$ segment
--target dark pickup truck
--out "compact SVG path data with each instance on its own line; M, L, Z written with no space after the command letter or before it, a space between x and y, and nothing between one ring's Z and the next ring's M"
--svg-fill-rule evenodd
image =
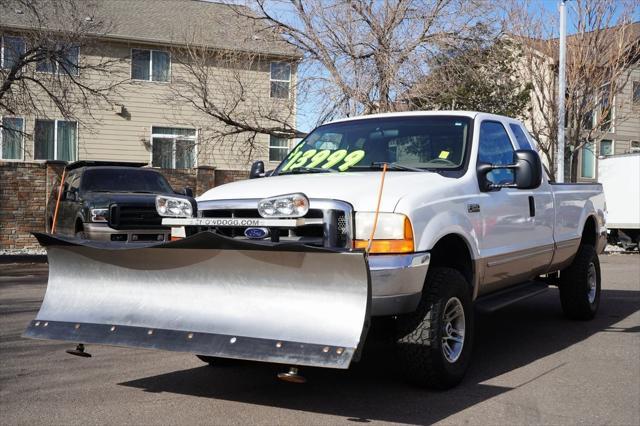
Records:
M169 195L190 200L195 214L196 204L189 189L185 189L183 194L176 193L162 174L153 169L122 165L95 165L100 163L77 162L68 166L59 205L55 228L57 234L92 240L127 242L165 241L170 239L170 228L162 226L162 219L157 213L155 203L156 195ZM50 197L47 214L49 231L53 226L58 187L56 187Z

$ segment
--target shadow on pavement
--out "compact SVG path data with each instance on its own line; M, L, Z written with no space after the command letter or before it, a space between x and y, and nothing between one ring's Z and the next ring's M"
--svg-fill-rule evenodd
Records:
M591 322L577 322L564 319L561 312L557 290L553 289L545 294L511 306L496 313L477 317L477 332L472 365L463 383L456 388L445 392L433 392L409 386L395 373L392 355L377 356L346 371L309 368L302 369L302 374L309 380L305 386L279 382L275 377L276 373L284 370L284 366L244 362L232 366L200 367L125 382L120 385L142 389L148 392L166 392L341 416L355 422L382 421L421 424L433 423L483 401L533 381L565 364L561 362L536 377L510 387L492 386L484 382L567 348L599 332L638 332L638 326L625 329L614 325L640 309L640 291L603 290L599 315Z

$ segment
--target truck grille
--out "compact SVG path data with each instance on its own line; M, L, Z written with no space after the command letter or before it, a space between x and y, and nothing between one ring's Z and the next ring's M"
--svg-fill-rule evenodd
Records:
M157 213L155 205L133 205L111 204L109 212L109 226L115 229L158 229L162 228L162 219Z
M350 211L334 208L321 209L313 208L303 217L309 219L323 219L323 224L306 225L292 229L284 228L269 229L273 235L275 230L280 236L280 241L297 241L312 245L340 248L349 248L350 242L351 217ZM202 217L233 218L261 218L256 208L213 208L203 203L199 208L198 216ZM209 228L203 228L199 230L207 230L234 238L246 238L244 234L246 227L213 227Z

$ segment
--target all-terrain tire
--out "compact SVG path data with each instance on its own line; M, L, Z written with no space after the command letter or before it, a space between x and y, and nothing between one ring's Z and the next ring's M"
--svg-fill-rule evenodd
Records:
M599 306L601 289L601 277L600 266L598 256L593 246L585 244L580 245L577 253L572 263L565 269L561 271L560 276L559 289L562 308L565 316L571 319L582 320L591 320L596 314Z
M444 390L457 385L463 378L470 363L474 336L474 317L470 287L463 275L455 269L443 267L435 267L428 271L422 299L416 311L410 314L398 317L396 335L396 347L400 367L408 381L422 387ZM464 324L464 330L461 349L457 351L458 357L453 357L450 348L451 328L446 325L452 323L446 320L445 313L450 318L451 303L463 311L463 317L452 317L461 322L458 325Z

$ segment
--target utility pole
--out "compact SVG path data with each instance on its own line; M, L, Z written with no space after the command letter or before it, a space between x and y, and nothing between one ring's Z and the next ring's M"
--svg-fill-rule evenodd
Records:
M566 56L566 0L560 0L559 7L560 14L559 65L558 90L558 123L557 140L558 142L556 158L556 182L564 182L564 161L565 139L565 106L566 84L565 80Z

